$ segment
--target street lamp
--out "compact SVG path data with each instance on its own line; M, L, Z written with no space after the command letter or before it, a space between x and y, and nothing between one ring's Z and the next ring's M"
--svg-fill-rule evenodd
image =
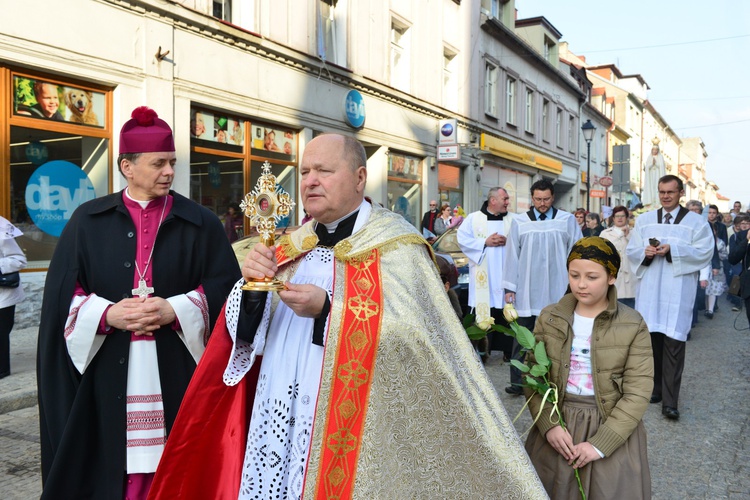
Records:
M585 124L582 125L581 129L585 140L587 144L587 175L586 179L587 193L586 208L587 212L590 212L590 172L591 160L590 156L591 144L596 128L594 124L592 124L590 120L587 120Z

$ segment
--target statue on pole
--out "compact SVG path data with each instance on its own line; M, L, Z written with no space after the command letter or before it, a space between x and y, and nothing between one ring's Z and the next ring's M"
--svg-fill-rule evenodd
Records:
M666 170L664 158L660 151L659 144L660 141L656 136L652 141L653 146L649 155L644 162L644 168L643 185L641 193L641 201L644 207L648 208L649 206L653 207L659 205L658 188L658 180L666 174Z

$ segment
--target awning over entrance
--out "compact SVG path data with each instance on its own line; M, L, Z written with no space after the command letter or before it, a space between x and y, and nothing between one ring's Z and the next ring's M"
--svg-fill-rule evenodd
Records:
M480 147L482 151L485 151L497 156L535 168L559 175L563 172L563 166L562 162L506 140L487 135L483 133L481 137Z

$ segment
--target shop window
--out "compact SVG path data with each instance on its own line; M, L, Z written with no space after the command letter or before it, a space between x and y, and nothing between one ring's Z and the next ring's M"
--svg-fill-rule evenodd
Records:
M111 107L111 94L103 89L56 80L17 73L0 67L0 72L10 72L9 85L1 90L5 95L12 94L10 116L7 121L9 142L9 148L0 154L0 160L9 167L2 174L9 189L0 195L5 208L3 215L16 225L24 234L16 239L26 254L29 269L42 269L47 267L63 229L77 207L86 201L109 194L111 187L111 126L108 114Z
M438 165L438 186L440 205L447 204L453 209L458 205L463 206L463 174L462 167L442 163Z
M403 216L409 222L417 228L421 221L420 209L421 205L421 158L394 153L390 153L388 157L388 180L387 184L388 208L394 212Z
M297 197L297 132L289 129L280 129L273 126L254 123L250 120L211 110L196 108L191 110L191 145L190 198L214 212L225 223L229 206L236 208L242 201L246 193L252 190L261 174L261 166L266 161L272 164L271 171L277 178L278 186L291 195L293 199ZM233 231L237 237L253 233L245 220L242 228L238 227ZM299 218L294 211L289 218L278 223L278 227L296 224Z

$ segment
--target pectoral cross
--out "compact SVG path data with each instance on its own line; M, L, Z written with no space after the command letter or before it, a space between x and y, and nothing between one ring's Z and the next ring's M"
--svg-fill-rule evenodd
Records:
M133 296L137 296L141 298L145 298L154 292L154 287L148 287L146 283L145 279L140 279L138 283L138 287L131 290Z

